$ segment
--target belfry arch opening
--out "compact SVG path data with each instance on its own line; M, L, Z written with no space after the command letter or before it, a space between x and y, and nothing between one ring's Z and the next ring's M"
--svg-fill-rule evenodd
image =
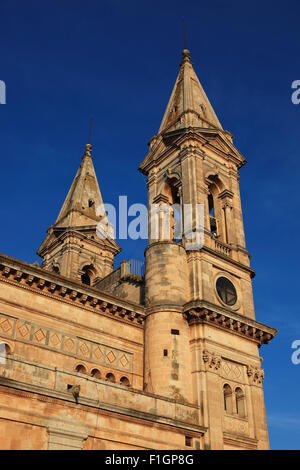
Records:
M219 194L223 191L224 187L223 183L221 181L217 175L211 175L207 177L208 189L209 189L208 200L209 222L209 229L211 234L215 237L222 237L223 230L222 229L223 219L221 206L218 198Z
M60 270L59 265L53 265L53 272L58 273L56 274L60 274Z
M210 193L208 196L209 215L210 229L211 234L218 236L219 234L218 225L218 221L216 217L215 216L214 199L212 194Z
M92 285L92 281L95 276L95 268L92 266L94 265L87 265L82 268L81 281L83 284L88 285Z

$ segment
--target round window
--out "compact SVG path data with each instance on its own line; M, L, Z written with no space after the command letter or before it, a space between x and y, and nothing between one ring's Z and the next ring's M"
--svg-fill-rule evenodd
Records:
M217 279L216 286L217 292L219 296L224 303L229 306L233 306L236 303L237 299L237 295L236 290L234 286L231 281L224 277L220 277Z

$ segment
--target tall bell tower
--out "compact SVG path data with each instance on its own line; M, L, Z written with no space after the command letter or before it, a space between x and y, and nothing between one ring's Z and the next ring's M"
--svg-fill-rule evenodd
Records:
M239 169L247 162L233 144L233 136L222 127L194 71L189 51L184 49L180 70L158 133L149 141L149 152L140 166L140 171L147 176L149 211L149 243L146 250L145 291L147 318L145 328L145 390L181 401L199 404L199 420L208 430L206 434L206 447L213 449L264 449L269 447L262 383L264 375L258 348L267 343L278 333L275 329L256 321L252 293L252 279L255 274L249 263L250 256L246 248L239 188ZM199 206L203 208L202 243L194 248L191 243L199 228L197 212ZM183 238L176 237L174 203L179 209ZM172 215L167 237L161 229L167 213ZM191 222L188 227L184 209L191 206ZM158 219L158 230L152 230L156 215ZM153 214L153 206L160 208Z

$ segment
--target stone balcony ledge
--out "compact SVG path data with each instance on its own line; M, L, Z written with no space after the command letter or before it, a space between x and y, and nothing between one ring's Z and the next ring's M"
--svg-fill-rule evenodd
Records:
M64 370L60 368L37 364L31 361L15 357L9 357L4 364L0 364L0 386L40 395L54 399L63 400L75 406L88 406L132 417L180 428L199 434L204 434L207 429L199 423L200 408L196 405L183 403L164 397L151 394L77 373ZM69 388L79 386L80 390L77 402Z

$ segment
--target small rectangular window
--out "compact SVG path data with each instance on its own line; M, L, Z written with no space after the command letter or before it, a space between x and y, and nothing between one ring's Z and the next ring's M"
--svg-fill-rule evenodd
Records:
M171 329L171 334L175 335L179 335L180 334L179 330L175 329Z
M164 356L168 356L168 350L166 349L164 349L163 354Z
M185 446L193 447L192 446L192 437L188 436L185 436Z

